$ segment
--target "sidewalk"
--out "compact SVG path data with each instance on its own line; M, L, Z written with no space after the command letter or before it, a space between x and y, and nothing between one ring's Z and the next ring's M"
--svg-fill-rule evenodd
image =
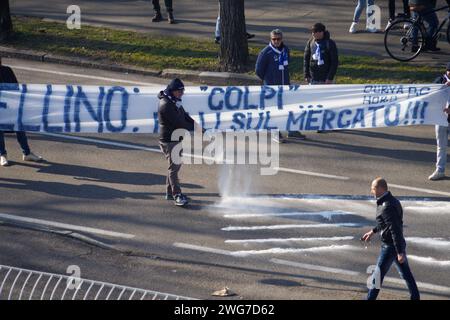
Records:
M373 34L362 32L355 34L349 34L348 29L351 23L353 16L355 1L341 0L324 0L319 2L306 0L289 0L281 1L261 0L246 0L246 17L248 31L257 35L253 41L264 44L268 41L268 34L275 27L279 27L284 31L286 42L292 48L303 49L310 35L309 29L312 24L319 21L323 22L331 32L332 37L337 43L340 53L359 55L369 55L378 57L382 60L392 61L386 53L383 44L384 33ZM63 21L67 19L66 9L69 5L74 4L80 6L82 17L82 23L106 26L116 28L175 35L208 38L213 41L215 25L218 11L217 1L211 0L192 0L174 1L174 12L177 24L171 25L164 21L157 23L152 23L150 18L153 14L151 2L139 0L112 0L107 2L99 0L48 0L44 2L40 2L33 0L18 0L11 3L12 14L34 16ZM440 44L442 52L438 54L423 54L408 65L425 64L435 66L441 66L450 60L450 45L442 38ZM382 28L386 25L388 16L387 1L379 1L378 5L382 8ZM362 14L360 25L361 31L365 24L365 13ZM437 5L446 3L440 0ZM163 16L165 11L163 7Z

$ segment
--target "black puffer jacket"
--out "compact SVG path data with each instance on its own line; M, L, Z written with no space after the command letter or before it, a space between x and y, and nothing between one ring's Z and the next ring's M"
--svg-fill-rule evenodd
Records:
M377 200L377 217L376 215L377 226L372 230L374 233L381 232L381 239L383 243L394 245L398 254L405 253L406 243L403 234L403 210L400 201L393 196L389 191L386 194Z
M330 33L327 31L325 31L324 38L321 40L316 43L315 39L312 37L307 43L304 54L304 77L312 79L314 81L319 81L334 80L337 70L339 62L338 59L338 51L336 45L334 41L330 39ZM315 52L317 47L317 43L320 45L321 56L324 62L324 65L318 65L318 61L313 59L313 56Z
M184 109L183 106L177 107L175 98L168 95L163 91L162 91L157 95L160 100L159 104L158 115L160 139L161 142L172 142L171 139L172 133L177 129L185 129L190 131L194 130L194 121Z

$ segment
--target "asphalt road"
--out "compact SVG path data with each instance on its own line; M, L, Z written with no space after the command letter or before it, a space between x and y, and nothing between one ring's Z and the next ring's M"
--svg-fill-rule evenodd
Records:
M220 165L185 165L180 172L184 190L192 199L191 205L180 209L164 199L166 162L158 150L157 136L147 134L116 134L56 136L29 134L32 151L45 157L46 163L23 163L15 138L8 134L6 141L11 166L0 169L0 264L63 274L69 265L79 265L85 278L199 298L209 299L212 292L227 286L238 294L235 298L260 299L361 299L366 295L366 267L375 263L379 247L377 239L365 247L358 238L374 224L375 207L369 196L369 182L378 175L386 177L394 194L401 197L405 210L405 229L411 266L425 299L450 298L450 239L448 235L450 204L450 179L434 182L426 180L434 168L435 143L433 126L307 134L307 140L280 145L280 172L274 176L259 176L257 167L227 167ZM3 64L12 66L21 82L30 83L115 84L144 84L162 86L168 81L162 79L16 60L4 59ZM407 299L408 293L393 269L379 298L387 299ZM66 224L56 229L71 230L112 247L108 249L93 246L92 242L49 232L55 229L55 223ZM39 219L38 224L46 230L29 230L38 223L28 219Z
M310 35L310 29L313 24L320 21L326 25L336 43L340 53L377 56L380 60L391 60L385 51L383 43L384 33L369 34L365 32L365 12L361 17L359 32L355 34L349 34L348 30L352 21L356 2L345 0L322 0L319 6L317 1L294 0L273 1L269 0L245 0L247 30L257 35L252 41L265 45L269 40L269 32L276 27L283 29L285 42L291 47L303 50ZM11 3L12 14L41 17L47 19L62 21L66 21L69 16L66 12L69 5L78 5L81 10L81 23L105 26L121 29L135 30L145 32L207 38L213 40L218 8L218 1L205 0L187 0L174 2L174 14L178 24L170 25L165 21L158 23L151 23L153 12L151 1L115 0L106 1L100 0L48 0L44 2L39 2L31 0L16 0ZM435 54L423 54L408 65L427 64L441 66L448 62L450 53L450 47L445 41L445 34L440 45L442 52ZM387 1L379 1L375 3L381 8L381 24L382 28L386 27L388 16ZM440 17L444 18L445 12L439 12ZM445 1L440 0L439 4L445 5ZM398 2L398 12L402 11Z

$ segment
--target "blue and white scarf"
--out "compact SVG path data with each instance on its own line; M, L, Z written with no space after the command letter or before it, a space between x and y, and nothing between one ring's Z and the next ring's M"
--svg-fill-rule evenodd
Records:
M271 42L270 41L269 45L272 50L277 54L279 55L278 61L279 65L279 70L284 70L286 65L287 67L288 65L288 54L286 49L284 47L281 51L273 46Z
M182 100L172 96L172 95L169 94L167 90L164 90L163 93L164 96L175 104L178 108L182 107Z
M316 43L316 49L314 54L313 55L313 59L318 61L318 65L322 65L324 64L324 60L322 59L321 52L320 44L317 41Z

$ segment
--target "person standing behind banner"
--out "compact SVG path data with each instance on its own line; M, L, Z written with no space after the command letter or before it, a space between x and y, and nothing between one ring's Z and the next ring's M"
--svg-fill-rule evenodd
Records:
M441 126L437 125L435 126L437 147L437 153L436 170L429 176L429 180L436 181L444 178L447 159L447 154L448 140L450 133L450 114L449 101L447 101L446 108L442 111L447 115L447 119L449 126ZM435 79L434 83L438 83L443 84L450 86L450 61L447 65L446 73L439 77Z
M409 266L406 253L406 242L403 233L403 210L400 201L394 197L388 189L387 181L379 176L371 183L371 193L376 197L377 211L376 220L377 226L362 236L361 240L368 242L374 234L380 232L382 241L381 250L373 277L375 281L369 289L367 297L367 300L376 300L385 276L394 262L401 277L405 280L410 293L410 300L420 300L420 294L418 290L417 285Z
M333 84L339 63L338 56L338 50L334 41L330 38L330 34L322 23L315 23L311 29L312 35L306 45L304 53L304 77L306 82L311 85L322 84ZM323 131L319 130L316 132L320 133Z
M42 157L38 156L31 152L26 134L24 131L15 131L18 143L21 147L23 155L22 158L25 161L32 161L37 162L44 161ZM0 84L4 83L11 84L18 84L17 78L11 68L6 66L2 66L2 61L0 56ZM7 157L7 153L5 145L4 134L0 127L0 166L8 166L9 164Z
M201 129L185 110L181 104L181 99L184 93L184 84L180 79L176 78L169 83L166 89L158 94L159 104L158 112L159 130L159 144L161 149L169 163L168 174L166 181L166 200L174 200L174 204L178 206L183 206L187 204L188 200L186 196L182 194L181 187L179 182L178 173L181 167L181 163L175 163L173 158L172 151L182 141L172 141L172 135L175 130L179 129L183 129L191 131Z
M264 85L290 85L289 63L290 59L290 52L288 47L283 43L283 32L279 29L273 29L270 34L271 39L269 45L264 48L259 54L257 59L255 68L256 70L256 75L262 80ZM287 136L290 137L300 139L305 139L305 136L296 131L290 131ZM273 140L280 143L285 142L280 131L277 138L274 137Z

